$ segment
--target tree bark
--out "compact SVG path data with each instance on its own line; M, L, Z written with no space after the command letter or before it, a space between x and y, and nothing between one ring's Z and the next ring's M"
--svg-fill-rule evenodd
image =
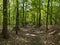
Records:
M2 32L3 38L6 38L4 39L8 38L8 29L7 28L8 24L7 17L8 17L7 12L7 0L3 0L3 27Z
M16 13L16 22L15 29L17 35L19 30L20 30L19 25L19 5L18 0L16 0L17 4L17 6L16 10L17 8Z
M51 10L50 21L50 25L52 25L52 7L53 9L52 4L52 0L51 1Z
M50 0L48 0L47 8L47 12L46 21L46 33L48 29L48 17L49 13L48 15L49 9L49 4Z
M41 25L41 1L39 0L39 28Z

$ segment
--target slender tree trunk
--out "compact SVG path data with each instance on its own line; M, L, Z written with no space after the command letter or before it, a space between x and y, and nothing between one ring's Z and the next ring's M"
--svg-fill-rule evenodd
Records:
M7 31L8 33L7 25L8 27L7 17L8 19L7 10L7 0L3 0L3 29L2 30L3 38L7 39L8 38L8 34Z
M51 10L50 21L50 25L52 25L52 7L53 9L52 4L52 0L51 1Z
M37 23L36 21L37 25L38 28L39 24L39 18L38 20L39 16L38 18L39 14L38 11L39 13L38 5L37 6L37 21L36 19ZM39 0L37 0L37 5L38 3L38 1Z
M25 26L27 24L26 21L27 11L27 7L28 5L27 4L28 0L26 0L26 4L25 11L26 9L25 14Z
M33 25L35 25L35 14L33 12L31 18Z
M37 23L37 27L38 25L38 20L39 22L38 17L38 8L37 10L37 21L36 19Z
M41 1L39 0L39 28L41 25Z
M24 27L24 23L25 19L23 18L25 18L24 14L25 16L24 12L25 14L24 9L24 0L23 1L23 13L22 24Z
M48 15L49 9L49 4L50 0L48 0L47 8L47 12L46 21L46 33L48 29L48 17L49 13Z
M34 15L34 20L33 18L34 22L33 22L35 26L35 13Z
M19 25L19 5L18 0L16 0L17 4L17 8L16 17L16 22L15 29L17 35L19 30L20 30Z
M57 16L55 14L55 26L57 23Z
M9 6L9 18L8 16L9 22L9 26L10 24L10 1L8 0L9 4L8 2Z

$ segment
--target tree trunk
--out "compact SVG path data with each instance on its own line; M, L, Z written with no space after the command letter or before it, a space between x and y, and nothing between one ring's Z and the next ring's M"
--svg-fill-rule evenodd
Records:
M8 0L9 4L8 2L9 8L9 18L8 16L9 22L9 26L10 24L10 1Z
M52 0L51 1L51 10L50 21L50 25L52 25L52 7L53 9L52 4Z
M24 9L24 0L23 1L23 15L22 22L22 26L26 25L24 23L25 19L25 15L24 12L25 14Z
M41 25L41 1L39 0L39 28Z
M19 25L19 7L18 0L16 0L17 4L17 8L16 17L16 22L15 29L17 35L19 30L20 30Z
M48 29L48 18L49 12L48 14L49 8L49 4L50 0L48 0L47 8L47 12L46 21L46 33Z
M8 33L7 25L8 27L7 16L8 18L7 11L7 0L3 0L3 27L2 32L3 38L6 38L4 39L8 38L8 34L7 31Z

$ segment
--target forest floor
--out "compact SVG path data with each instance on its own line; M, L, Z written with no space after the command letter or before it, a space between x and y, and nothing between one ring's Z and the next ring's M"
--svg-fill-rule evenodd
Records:
M46 26L44 25L40 26L42 27L36 28L30 25L25 26L27 27L21 28L20 29L18 32L18 34L17 36L14 30L12 30L13 25L12 27L11 25L8 29L9 29L9 33L10 35L9 39L6 40L1 37L1 34L0 37L0 45L60 45L60 26L54 25L56 26L52 25L50 25L49 24L48 29L46 33ZM2 25L1 27L0 25L0 33L1 31Z

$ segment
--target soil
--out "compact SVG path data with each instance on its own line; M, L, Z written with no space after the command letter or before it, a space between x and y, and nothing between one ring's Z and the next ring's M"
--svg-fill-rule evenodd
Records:
M8 27L8 31L10 36L9 39L3 39L1 34L0 36L0 45L60 45L60 26L56 25L48 25L48 29L46 33L46 25L42 25L41 27L37 28L36 28L31 25L27 25L26 27L22 27L21 29L21 26L19 32L18 30L18 34L17 36L14 29L13 31L13 27L15 26L11 25L9 26ZM0 34L2 31L2 25L0 25Z

